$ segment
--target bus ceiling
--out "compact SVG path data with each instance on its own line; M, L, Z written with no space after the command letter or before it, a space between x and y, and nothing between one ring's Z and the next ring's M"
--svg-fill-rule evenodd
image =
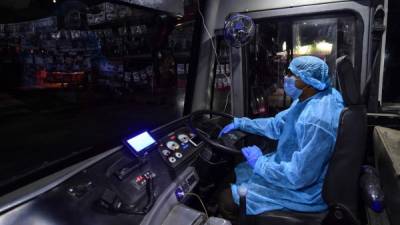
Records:
M207 1L207 9L212 12L218 12L215 18L216 24L217 22L215 29L222 29L224 24L223 23L226 16L231 13L236 12L246 13L259 12L279 9L292 8L296 8L296 11L300 12L298 11L298 7L308 6L319 7L325 7L333 4L331 3L344 4L342 9L346 9L346 4L348 5L348 9L353 10L354 5L360 5L369 6L371 1L367 0L355 1L347 0L349 1L339 0L288 0L284 1L268 0L254 0L250 1L236 0L234 5L231 0L214 0L212 1ZM300 11L306 15L307 11Z
M184 0L107 0L59 0L47 1L39 0L0 0L0 8L11 10L20 10L33 9L35 5L45 9L50 8L57 4L67 2L74 4L74 2L79 2L89 6L98 4L104 2L111 2L119 4L131 5L151 9L168 13L172 15L179 16L184 16Z
M118 1L124 2L128 2L128 3L153 9L166 12L177 16L183 16L184 14L184 1L180 0L120 0Z

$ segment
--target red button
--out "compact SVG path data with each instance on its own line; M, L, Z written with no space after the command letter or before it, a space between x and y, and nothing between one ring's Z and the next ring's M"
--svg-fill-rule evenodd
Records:
M136 176L136 182L138 183L143 180L143 177L142 176L138 176L137 178Z
M175 140L176 138L175 134L174 136L171 136L170 138L171 140Z

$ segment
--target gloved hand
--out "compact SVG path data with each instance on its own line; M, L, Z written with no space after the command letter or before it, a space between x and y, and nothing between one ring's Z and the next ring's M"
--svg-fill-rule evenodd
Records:
M228 133L233 130L236 129L234 124L233 122L229 124L224 127L220 132L218 136L219 137L220 137L225 134Z
M263 154L260 148L254 145L253 146L245 147L241 149L241 150L243 154L247 160L248 163L253 169L259 157L261 157Z

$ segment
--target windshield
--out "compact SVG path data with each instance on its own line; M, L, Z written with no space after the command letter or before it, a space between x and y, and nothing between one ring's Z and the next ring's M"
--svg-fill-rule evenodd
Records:
M87 157L118 145L123 138L135 132L151 129L182 116L191 56L193 28L193 4L189 0L185 7L191 9L182 17L176 18L159 12L108 3L104 3L90 6L88 15L80 12L78 6L67 5L63 16L53 16L21 22L0 24L0 130L1 142L0 187L37 170L82 153Z

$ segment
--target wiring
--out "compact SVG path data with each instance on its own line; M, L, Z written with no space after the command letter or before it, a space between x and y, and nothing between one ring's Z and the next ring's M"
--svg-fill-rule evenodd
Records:
M219 59L217 51L211 34L208 29L205 23L204 15L203 14L200 9L200 0L197 0L198 7L197 8L198 12L201 17L202 23L205 30L208 36L211 41L212 48L217 62L217 66L220 65L221 65ZM226 112L227 107L229 102L229 98L231 91L231 89L230 89L227 95L227 96L225 104L224 111L222 112ZM224 72L225 73L222 73L229 83L230 80L230 77Z
M228 105L229 103L229 99L231 92L229 91L227 95L226 100L225 106L223 111L225 114Z
M186 193L185 195L193 196L197 198L201 204L205 213L207 221L209 218L208 213L206 208L200 196L194 193L190 192Z

